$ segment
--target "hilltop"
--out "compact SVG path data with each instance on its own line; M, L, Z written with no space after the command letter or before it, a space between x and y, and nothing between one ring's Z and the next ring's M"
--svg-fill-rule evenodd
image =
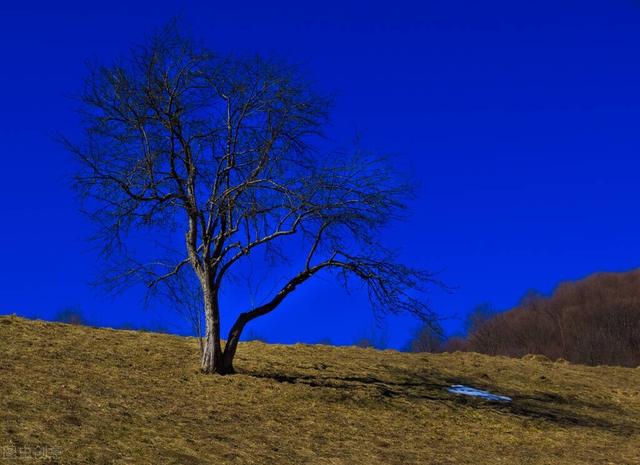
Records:
M640 464L640 368L592 367L552 362L540 357L517 359L468 353L438 354L414 354L347 347L240 343L236 364L238 376L206 376L199 373L197 342L192 338L133 331L102 329L29 320L13 317L0 317L0 452L5 457L15 447L26 455L46 446L56 453L28 462L52 465L163 464L475 464ZM453 384L465 384L514 398L512 403L490 402L449 393L446 389Z
M621 273L597 273L580 280L560 283L551 295L545 296L535 292L527 294L518 306L508 311L490 315L477 311L471 317L469 333L465 341L456 341L458 348L490 355L501 355L521 357L529 353L540 354L552 359L563 358L573 363L592 365L616 365L634 367L640 366L640 269Z

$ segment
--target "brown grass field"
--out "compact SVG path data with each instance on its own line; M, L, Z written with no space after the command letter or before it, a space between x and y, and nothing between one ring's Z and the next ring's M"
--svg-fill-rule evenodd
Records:
M84 327L35 321L9 316L0 318L0 464L152 464L276 464L385 464L640 464L640 368L590 367L551 362L533 357L514 359L466 353L423 355L368 349L301 344L289 346L253 342L240 344L236 364L239 374L225 377L201 375L198 370L198 351L195 339L161 334ZM445 389L452 384L466 384L514 397L511 405L452 395Z

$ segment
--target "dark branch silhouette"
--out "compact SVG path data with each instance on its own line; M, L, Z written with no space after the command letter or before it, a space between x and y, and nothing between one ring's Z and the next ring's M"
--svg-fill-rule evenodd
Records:
M86 200L86 208L100 227L100 237L107 257L117 257L115 272L110 274L111 286L144 282L153 290L165 285L178 300L180 276L191 267L202 291L205 328L202 368L204 372L233 373L233 358L243 329L249 321L274 311L296 288L319 273L333 273L345 283L352 277L366 283L373 308L378 312L408 312L426 320L434 317L419 295L425 285L435 281L432 274L396 263L394 255L379 243L380 232L390 221L400 218L412 187L401 181L389 162L356 149L351 153L319 151L332 100L317 93L294 67L269 59L220 56L186 38L172 24L117 64L91 69L82 97L85 138L79 143L64 141L80 162L76 184ZM264 303L242 312L231 329L223 351L220 334L220 291L225 287L230 272L252 253L277 260L287 255L281 245L288 243L297 250L304 246L301 262L296 265L297 254L290 254L292 276ZM127 247L127 240L140 231L154 241L176 232L184 235L184 254L158 249L158 256L150 261L139 260Z

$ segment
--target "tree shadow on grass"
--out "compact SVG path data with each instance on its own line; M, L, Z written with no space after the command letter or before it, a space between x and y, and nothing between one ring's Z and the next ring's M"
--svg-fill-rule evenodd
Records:
M362 388L378 392L380 396L390 398L394 397L417 398L428 400L444 400L447 395L438 395L439 390L444 389L445 385L424 379L413 381L389 381L370 376L338 376L316 375L289 375L278 373L253 372L245 374L257 378L270 379L280 383L303 384L312 387L352 390Z
M576 396L568 396L550 392L523 393L505 393L512 398L512 402L490 402L458 395L454 397L454 402L479 408L492 410L530 419L552 422L567 427L582 427L601 428L624 435L631 435L640 433L640 425L626 421L628 415L621 406L607 402L594 403ZM478 380L455 378L447 381L452 384L461 384L474 385ZM494 388L483 383L482 388L493 392ZM589 410L595 413L586 413L585 410Z
M604 429L620 435L629 436L640 433L640 425L627 421L627 415L620 406L606 402L598 403L589 402L574 396L565 396L554 393L541 392L532 394L506 393L484 383L478 386L478 380L459 378L453 379L415 376L410 380L395 381L369 376L336 376L320 373L315 375L303 374L288 374L265 372L247 372L246 375L256 378L267 379L281 383L300 384L316 388L338 389L353 392L364 389L368 390L373 398L386 399L401 398L417 401L434 401L441 402L453 408L476 408L527 419L553 423L563 427L580 427ZM482 399L450 393L446 390L453 384L462 384L476 387L512 397L512 402L493 402ZM583 410L594 410L596 414L587 413Z

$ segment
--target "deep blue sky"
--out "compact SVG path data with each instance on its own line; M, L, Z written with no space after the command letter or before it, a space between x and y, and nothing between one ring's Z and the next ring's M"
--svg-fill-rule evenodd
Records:
M399 167L417 175L422 183L408 223L397 226L389 236L403 248L406 262L441 271L443 280L458 288L452 295L434 291L431 302L442 315L463 317L474 305L487 300L502 310L514 305L529 288L550 292L558 281L577 279L596 271L627 270L638 266L640 247L640 54L640 1L526 1L426 0L422 2L282 2L171 2L159 0L151 2L50 2L20 7L0 2L0 282L0 312L50 318L64 306L80 306L96 324L117 325L125 322L178 325L173 315L159 308L143 310L138 290L113 299L88 285L100 266L85 240L93 228L78 212L78 206L65 178L70 169L69 158L52 140L57 133L73 134L78 126L70 95L80 90L86 59L108 61L173 16L180 15L192 32L220 51L274 53L305 66L321 86L338 94L332 130L337 138L359 131L367 147L396 154ZM346 344L370 332L373 324L362 295L348 296L327 280L306 286L274 313L251 327L272 342L330 340ZM391 318L385 326L391 346L401 347L417 324L408 318ZM446 324L450 333L462 329L461 321L453 319Z

